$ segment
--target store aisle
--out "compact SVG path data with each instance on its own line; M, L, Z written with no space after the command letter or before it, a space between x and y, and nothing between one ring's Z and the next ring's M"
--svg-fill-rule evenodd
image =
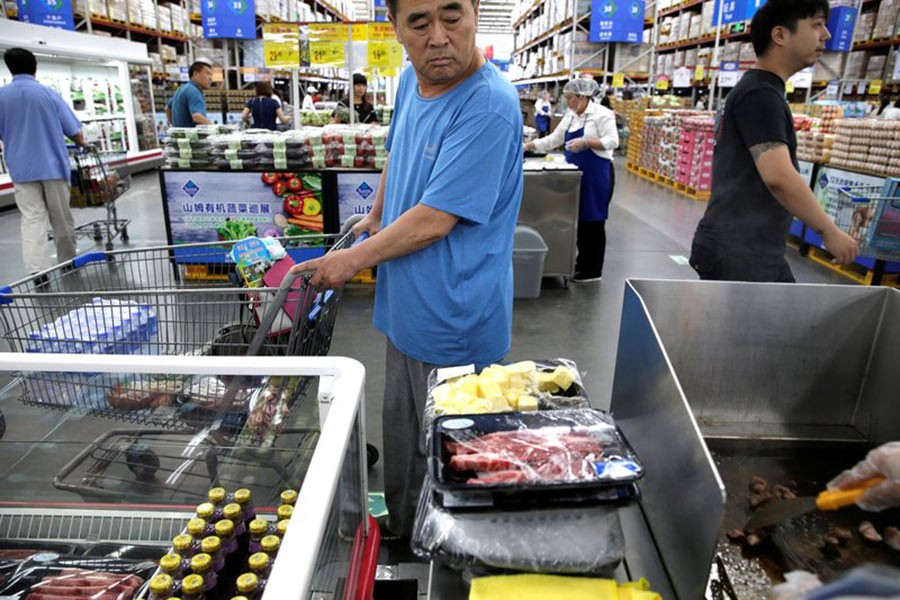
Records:
M540 299L517 300L515 305L513 341L509 359L567 357L575 360L584 373L587 390L596 406L606 408L611 391L625 278L658 278L695 279L695 273L685 263L694 229L706 205L687 199L626 173L620 161L617 165L617 187L608 225L608 247L603 282L589 284L571 284L567 290L559 280L546 279ZM384 337L372 327L373 287L354 285L347 288L337 321L332 347L332 354L349 356L360 360L367 368L367 418L369 440L380 448L382 437L380 412L384 381ZM132 220L129 231L133 248L166 243L158 179L154 173L135 176L133 187L119 202L120 217ZM19 246L19 218L17 210L0 213L0 250L5 258L0 264L0 282L7 284L24 276ZM800 282L847 283L844 279L789 250L789 259ZM103 217L103 209L75 210L76 225ZM382 490L382 466L380 462L370 473L370 489ZM91 240L79 240L79 253L97 248Z

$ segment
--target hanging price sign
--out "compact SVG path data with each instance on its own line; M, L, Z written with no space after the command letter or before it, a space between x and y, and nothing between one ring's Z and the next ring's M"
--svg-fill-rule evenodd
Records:
M791 94L795 91L795 87L794 83L790 80L788 80L785 84L785 91L787 94Z
M400 44L393 41L369 41L368 46L368 63L370 67L374 67L379 69L396 68L401 66L402 62L402 53Z
M263 24L263 30L265 65L269 68L297 68L300 63L299 28L298 24Z
M385 77L394 77L398 76L399 72L399 68L385 68L378 70L379 75Z
M340 23L309 23L309 38L311 42L344 42L348 41L348 36L347 25Z
M352 37L352 41L360 41L365 42L368 38L368 26L365 22L361 24L353 24L351 27Z
M612 80L612 87L618 89L625 88L625 78L623 73L614 73Z
M310 63L312 67L341 67L345 65L345 42L310 42Z
M705 78L705 69L703 65L696 65L694 75L694 81L703 81Z
M869 83L868 90L869 94L873 95L877 95L881 93L881 89L884 81L880 80L874 80Z
M368 23L368 39L371 41L380 41L395 40L395 34L392 25L389 23L373 23Z
M669 81L668 77L664 76L660 76L656 82L656 89L662 91L669 90Z

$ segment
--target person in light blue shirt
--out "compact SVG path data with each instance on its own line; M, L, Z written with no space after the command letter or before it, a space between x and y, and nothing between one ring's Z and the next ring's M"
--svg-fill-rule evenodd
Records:
M389 517L383 537L409 537L426 466L423 420L427 375L434 367L473 363L477 369L504 358L510 348L513 298L512 248L523 185L522 150L523 127L517 91L476 48L477 8L475 0L387 0L389 16L413 66L402 73L386 147L390 152L371 212L353 228L357 234L368 232L372 237L355 246L296 266L297 272L315 268L311 283L318 287L338 287L361 269L379 264L373 324L387 336L385 395L383 404L385 489Z
M207 116L205 100L203 91L210 88L212 83L212 69L210 65L200 60L192 64L189 69L189 82L180 87L166 105L165 110L169 125L177 127L193 127L199 124L212 124Z
M53 228L58 262L65 262L75 256L76 248L73 217L69 206L71 193L71 166L65 140L66 136L80 146L86 145L82 131L82 125L72 110L56 91L38 82L35 78L37 62L33 52L19 48L11 48L4 53L4 60L13 77L12 83L0 88L0 138L4 146L4 154L15 189L15 200L21 215L21 237L23 259L28 273L37 273L46 267L47 253L47 220ZM38 283L45 283L46 279L43 275Z

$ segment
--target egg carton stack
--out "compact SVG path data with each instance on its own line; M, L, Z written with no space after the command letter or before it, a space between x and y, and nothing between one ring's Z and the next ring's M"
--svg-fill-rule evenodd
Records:
M713 139L715 122L713 116L693 116L682 119L682 133L677 166L676 181L697 190L709 190L711 186L711 178L713 154Z
M833 166L884 176L900 176L900 121L887 121L876 119L845 119L837 122L835 136L829 164Z
M823 119L801 115L795 115L794 120L798 141L797 156L799 160L817 163L827 163L830 159L834 141L834 121L829 119Z
M644 121L640 162L641 167L655 173L659 172L661 143L663 136L663 129L668 118L663 115L645 117Z
M204 125L191 128L185 128L173 127L168 130L164 153L167 166L171 168L186 169L204 169L213 167L214 158L212 151L211 138L235 131L232 127L216 125Z

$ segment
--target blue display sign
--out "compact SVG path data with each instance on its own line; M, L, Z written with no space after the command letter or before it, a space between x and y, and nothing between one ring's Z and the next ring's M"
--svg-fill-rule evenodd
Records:
M203 31L203 38L227 38L256 39L255 6L255 0L203 0L201 4Z
M752 18L759 7L764 4L765 0L716 0L712 22L715 27L719 22L719 8L722 7L722 19L721 23L723 25L752 19Z
M18 17L20 21L47 26L71 30L75 29L71 0L18 0Z
M590 34L589 41L594 42L612 42L641 43L644 24L645 5L643 0L591 0Z
M826 49L831 51L848 52L852 49L854 29L858 12L856 7L839 6L831 9L827 27L832 37L826 44Z

